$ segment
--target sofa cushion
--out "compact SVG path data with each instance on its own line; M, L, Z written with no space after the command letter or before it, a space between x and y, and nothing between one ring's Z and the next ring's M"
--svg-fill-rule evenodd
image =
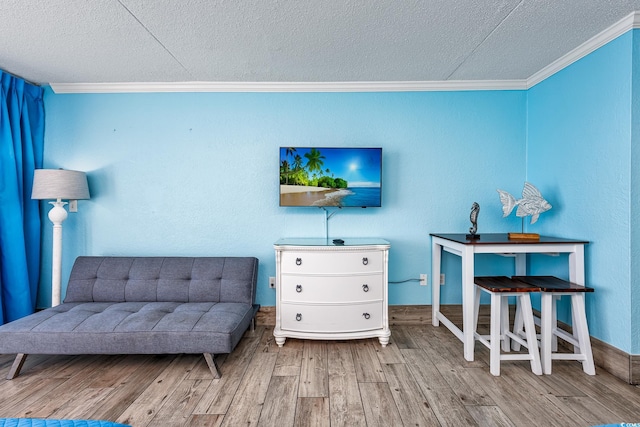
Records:
M254 304L258 259L251 257L78 257L75 262L69 280L64 302L127 302L131 301L154 302L232 302Z
M17 353L36 354L137 354L230 353L240 340L256 312L256 306L243 303L186 302L90 302L86 303L66 303L31 315L2 326L2 339L0 343L0 353L7 354Z

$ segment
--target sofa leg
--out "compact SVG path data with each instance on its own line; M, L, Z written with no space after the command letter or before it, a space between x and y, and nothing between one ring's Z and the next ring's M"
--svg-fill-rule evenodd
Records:
M253 317L251 321L251 323L250 328L251 332L255 332L255 328L256 324L255 317Z
M205 359L214 379L216 379L221 378L221 374L219 368L217 364L214 356L210 353L203 353Z
M17 354L16 357L8 374L7 377L8 380L11 380L18 376L23 365L28 355L29 354Z

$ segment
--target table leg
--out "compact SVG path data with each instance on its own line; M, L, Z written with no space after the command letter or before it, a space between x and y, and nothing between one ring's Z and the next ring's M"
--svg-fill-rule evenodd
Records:
M585 284L585 278L584 255L584 245L575 245L574 251L569 253L569 269L570 281L577 284L584 286Z
M574 283L585 286L584 250L584 245L576 245L573 252L569 252L569 280ZM578 340L578 330L577 325L579 325L576 320L576 310L572 308L572 317L573 333L574 339ZM554 336L554 345L553 350L557 351L557 337ZM574 348L574 353L578 353L582 351L582 349L579 350L575 345ZM554 300L553 314L556 315L555 298ZM557 320L555 315L552 323L557 326ZM574 298L572 296L571 300L573 305Z
M541 363L544 374L551 374L552 367L551 366L551 358L552 349L551 347L552 333L554 325L550 315L552 310L554 309L553 304L553 294L547 293L542 293L541 300L541 311L542 315L541 322L541 337L540 341Z
M474 255L473 246L469 245L463 249L461 256L462 270L462 295L463 317L463 326L462 330L463 334L464 356L466 361L474 361L474 355L475 338L474 333L475 316L474 309L475 293L474 272Z
M439 321L437 316L439 312L440 302L440 280L439 282L441 268L442 246L434 242L432 244L432 280L431 278L432 286L432 326L439 326Z
M527 259L526 258L527 254L525 253L518 253L516 254L515 255L515 271L517 276L526 276L527 274L526 263Z
M527 253L515 253L515 274L518 276L527 276ZM516 300L516 309L514 323L514 332L518 334L522 333L524 336L524 320L522 314L522 310L519 297ZM514 351L519 351L521 346L519 342L514 340L511 342L511 346Z

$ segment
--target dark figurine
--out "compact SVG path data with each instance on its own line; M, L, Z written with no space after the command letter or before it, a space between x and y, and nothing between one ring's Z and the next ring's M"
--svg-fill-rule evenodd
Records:
M468 239L479 239L481 235L476 234L477 230L477 219L479 214L480 208L479 204L477 202L473 202L471 209L470 218L472 225L469 230L470 234L467 234L466 237Z

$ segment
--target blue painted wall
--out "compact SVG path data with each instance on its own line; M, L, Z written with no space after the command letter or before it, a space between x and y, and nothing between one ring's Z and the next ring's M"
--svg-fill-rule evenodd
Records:
M430 232L466 232L470 226L469 211L474 200L481 204L479 232L505 231L518 222L515 218L503 220L496 187L524 181L526 92L518 91L390 93L303 93L249 94L245 93L57 95L49 91L45 97L47 117L44 166L88 171L92 199L79 202L79 213L71 213L64 225L63 285L77 255L252 255L260 258L258 303L275 306L275 291L268 288L268 277L275 275L274 242L281 237L324 237L324 212L316 208L282 208L278 206L279 146L374 146L383 148L383 208L342 209L329 220L330 237L373 236L391 241L389 277L392 282L419 277L419 273L430 273ZM420 287L418 281L390 285L390 304L431 304L431 287ZM48 223L43 229L43 274L39 306L47 306L50 299L50 255L51 229ZM460 292L453 286L444 290L445 303L459 303ZM459 273L453 264L449 270L452 282Z
M530 229L537 232L585 239L591 241L585 251L587 270L587 284L595 288L595 293L587 296L587 309L590 331L593 336L631 353L640 353L639 340L632 340L634 323L632 313L633 279L631 265L631 248L632 140L632 52L633 32L629 32L528 90L527 178L538 186L542 193L553 197L553 209ZM557 275L567 276L565 264L549 261L533 273L540 273L543 268L548 272L552 264L557 264Z
M71 213L64 225L63 285L66 281L73 261L79 255L253 255L260 259L258 302L265 306L275 305L275 292L268 288L268 277L275 274L273 242L281 237L324 237L324 212L314 208L279 208L278 203L278 146L374 146L383 148L383 208L340 210L329 222L330 237L377 236L391 241L389 281L402 281L431 271L429 232L467 232L471 202L480 202L479 233L517 231L523 226L515 214L503 219L497 187L519 196L525 179L535 184L554 207L526 231L590 240L586 253L587 284L597 289L587 300L588 319L592 335L629 353L639 354L640 294L638 290L640 221L639 171L631 166L640 160L638 141L640 102L639 44L637 32L629 32L527 91L428 92L414 93L245 93L56 95L49 90L46 94L45 167L87 170L93 199L79 202L79 213ZM390 285L390 304L431 304L431 277L429 287L420 287L417 281ZM43 229L43 275L40 286L39 307L50 305L51 229L47 222ZM568 276L565 257L534 256L530 273ZM478 274L513 274L511 260L489 255L478 257ZM445 253L442 267L449 283L460 282L460 259ZM442 287L443 303L459 304L461 299L458 286Z

